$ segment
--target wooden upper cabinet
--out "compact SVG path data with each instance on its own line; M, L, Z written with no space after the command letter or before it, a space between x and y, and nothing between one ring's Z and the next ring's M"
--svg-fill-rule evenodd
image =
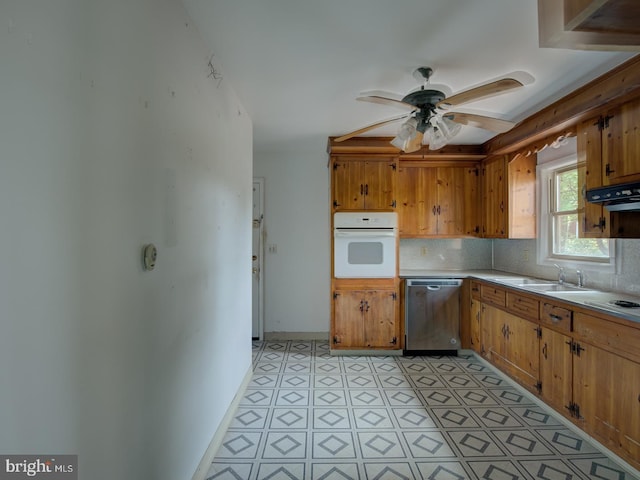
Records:
M506 183L507 179L506 170L506 159L503 155L485 163L483 169L483 205L484 209L483 228L483 236L491 238L504 238L507 236L506 195Z
M612 33L636 35L640 34L640 10L636 0L564 0L564 26L565 30L588 32Z
M478 231L478 171L476 166L442 166L438 167L415 163L400 165L398 172L398 194L399 234L405 237L425 237L430 236L459 237L476 235Z
M607 114L604 118L603 130L604 134L602 160L602 185L612 185L640 181L640 99L627 103Z
M640 42L640 9L636 0L538 0L538 8L539 46L544 47L603 50L616 50L627 51L636 49Z
M581 217L579 224L579 236L587 238L607 238L609 234L610 220L608 211L600 204L586 202L585 195L587 190L602 186L602 141L601 122L599 118L593 118L578 124L577 129L578 184L581 191L578 197L578 206Z
M422 166L411 166L401 165L398 171L398 202L397 207L400 236L409 237L417 237L437 234L437 219L436 215L437 195L437 168L429 168Z
M483 166L483 206L484 210L483 235L489 238L536 238L536 202L535 197L536 183L536 160L534 156L527 157L519 155L508 161L507 156L500 156L487 160Z
M393 210L395 206L395 186L396 163L395 159L373 159L334 157L332 164L332 203L334 210Z

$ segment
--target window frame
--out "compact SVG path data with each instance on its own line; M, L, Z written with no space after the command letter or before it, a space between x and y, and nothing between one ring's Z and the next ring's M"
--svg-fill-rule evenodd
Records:
M556 217L550 210L556 199L552 195L551 181L554 181L556 172L561 172L580 167L577 161L577 153L572 153L566 156L543 163L537 165L537 189L538 219L537 264L543 266L549 266L558 265L562 267L595 271L614 273L618 271L618 265L616 257L616 239L609 239L609 257L598 257L559 255L553 253L554 240L552 223ZM581 210L579 204L576 213L580 218Z

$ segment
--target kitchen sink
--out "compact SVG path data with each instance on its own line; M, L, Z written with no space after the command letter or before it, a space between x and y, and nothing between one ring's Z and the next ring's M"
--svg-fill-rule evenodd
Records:
M506 284L518 286L541 285L553 284L555 282L551 281L538 279L526 278L495 278L494 281Z
M581 287L566 284L552 283L546 284L538 284L520 285L525 286L533 290L544 292L566 292L589 293L594 291Z

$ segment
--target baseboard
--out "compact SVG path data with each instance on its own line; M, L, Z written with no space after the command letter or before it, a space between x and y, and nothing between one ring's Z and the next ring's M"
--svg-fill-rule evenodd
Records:
M394 350L386 350L364 349L353 350L339 349L330 349L330 356L403 356L403 351L398 349Z
M329 332L264 332L264 341L287 341L291 340L306 341L316 340L323 341L328 341L329 337Z
M248 370L235 396L216 431L198 466L191 480L205 480L210 467L229 427L236 413L240 403L251 380L253 375L253 365L250 365Z

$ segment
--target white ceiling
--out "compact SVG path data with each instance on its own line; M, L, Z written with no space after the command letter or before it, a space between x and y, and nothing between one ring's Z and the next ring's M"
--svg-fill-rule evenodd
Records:
M484 113L510 120L519 121L631 57L630 53L545 49L538 48L536 0L182 0L215 57L211 60L224 81L230 83L254 121L254 150L276 150L292 143L342 134L403 113L395 107L355 101L355 97L367 90L383 90L403 95L420 85L411 74L420 65L434 68L432 83L447 86L455 93L515 71L523 71L533 76L536 81L517 91L466 105L456 110ZM482 143L493 136L492 132L465 126L454 142L464 144ZM393 135L400 124L370 131L367 135Z

